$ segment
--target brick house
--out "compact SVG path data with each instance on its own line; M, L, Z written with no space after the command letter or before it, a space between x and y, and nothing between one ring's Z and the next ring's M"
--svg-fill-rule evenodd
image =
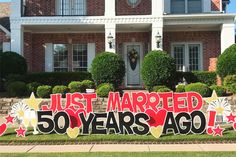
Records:
M126 64L126 74L125 83L126 87L139 87L142 83L140 75L140 68L142 64L143 57L151 50L164 50L171 54L176 60L176 67L178 71L191 71L198 70L215 71L217 58L228 46L234 43L235 39L234 28L235 15L224 13L228 0L12 0L12 13L10 18L11 24L11 50L23 55L27 60L29 71L33 72L72 71L82 71L89 70L92 61L95 55L103 51L118 53L122 56ZM136 52L138 55L137 63L131 68L131 61L128 56L131 52Z
M10 49L10 18L9 20L10 12L10 3L0 3L0 9L1 7L0 12L0 52L5 51L11 50Z

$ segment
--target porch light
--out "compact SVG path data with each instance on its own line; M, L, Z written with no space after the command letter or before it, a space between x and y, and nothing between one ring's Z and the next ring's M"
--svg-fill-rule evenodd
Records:
M108 39L108 43L111 50L112 49L112 45L114 37L113 37L111 33L110 33L107 38Z
M160 48L160 44L162 40L162 37L159 32L158 32L156 36L155 35L157 46L157 48Z

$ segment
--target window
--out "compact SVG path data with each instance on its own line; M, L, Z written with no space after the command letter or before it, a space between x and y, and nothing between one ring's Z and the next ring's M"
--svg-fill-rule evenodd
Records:
M60 10L60 15L86 15L86 0L60 0L60 8L59 6Z
M68 70L68 45L64 44L54 44L54 51L53 55L54 61L54 71L57 72L67 72Z
M193 13L201 13L202 11L202 0L171 0L171 12L174 14Z
M73 71L87 71L88 63L88 59L87 44L74 44L73 47Z
M182 72L191 71L197 71L202 69L202 57L201 48L201 44L191 44L185 43L187 44L173 44L172 47L172 55L175 59L176 65L176 70L179 71L184 71Z

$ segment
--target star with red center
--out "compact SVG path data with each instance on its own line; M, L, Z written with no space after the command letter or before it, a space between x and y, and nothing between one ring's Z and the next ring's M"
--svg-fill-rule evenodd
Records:
M235 117L232 113L228 116L226 116L228 120L228 123L232 123L230 122L234 123L235 121L236 115Z
M13 124L14 117L13 117L10 115L9 115L6 117L4 118L8 121L6 123L8 124L9 123Z
M218 124L217 128L215 128L213 129L214 133L214 137L215 136L219 135L217 136L223 136L223 131L226 129L221 128Z
M26 129L25 131L22 127L18 127L20 128L15 130L17 132L17 136L19 137L22 136L20 137L25 137Z

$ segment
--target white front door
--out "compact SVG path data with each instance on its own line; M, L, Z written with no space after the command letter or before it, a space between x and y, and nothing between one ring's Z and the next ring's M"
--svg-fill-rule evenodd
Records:
M132 43L130 44L125 44L124 58L125 60L127 72L126 73L126 87L140 87L141 85L141 77L140 73L141 65L141 61L143 57L142 46L140 43L135 43L137 44Z

